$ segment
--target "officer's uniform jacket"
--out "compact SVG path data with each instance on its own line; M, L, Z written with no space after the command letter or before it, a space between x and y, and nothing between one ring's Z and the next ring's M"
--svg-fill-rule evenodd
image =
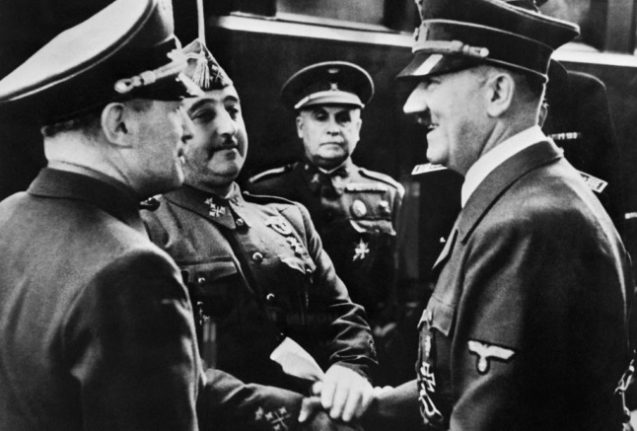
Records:
M342 167L328 175L308 163L296 163L264 172L251 178L248 187L252 192L280 196L299 202L306 206L323 241L324 247L334 263L337 273L345 283L353 300L365 307L371 319L375 320L377 314L391 299L395 285L397 260L396 249L396 223L404 192L401 185L386 175L355 166L349 158Z
M34 430L196 430L195 401L202 380L189 297L181 281L178 269L167 255L148 240L137 209L138 203L132 193L123 187L82 175L47 168L41 171L27 191L9 197L0 204L0 341L0 429L13 431Z
M449 239L434 267L435 289L420 321L420 353L417 365L419 401L425 421L432 429L475 430L621 430L614 390L628 362L627 290L632 284L627 254L610 219L595 196L553 143L548 141L532 145L504 162L488 175L471 196L459 215Z
M343 284L337 276L305 209L301 206L280 198L242 195L237 185L226 199L186 186L162 196L157 210L142 214L152 240L168 252L178 264L195 300L199 303L203 328L201 336L203 357L216 368L226 373L215 376L221 399L228 393L242 390L242 381L299 390L299 386L283 374L280 366L268 358L270 353L282 339L282 335L291 337L313 355L325 370L332 364L340 364L365 375L375 363L375 355L369 327L361 307L352 303ZM238 420L265 421L263 412L275 411L282 406L256 402L241 419L238 415L230 417L228 406L221 405L216 424L223 428L236 429Z

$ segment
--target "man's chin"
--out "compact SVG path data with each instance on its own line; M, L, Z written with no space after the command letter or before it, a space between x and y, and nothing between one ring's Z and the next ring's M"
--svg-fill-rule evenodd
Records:
M341 165L350 155L341 153L337 155L321 155L314 157L314 164L324 169L329 169L337 167Z

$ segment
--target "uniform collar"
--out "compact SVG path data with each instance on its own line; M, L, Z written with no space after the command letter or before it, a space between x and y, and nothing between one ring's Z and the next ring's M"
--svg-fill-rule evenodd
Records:
M511 184L530 171L546 164L553 162L562 157L562 152L552 141L546 140L529 146L506 160L490 172L471 195L458 217L456 224L459 231L459 238L464 244L468 238L479 222L493 204Z
M43 168L29 187L28 193L35 196L80 200L96 206L106 212L120 220L129 226L141 232L146 233L139 214L139 200L133 190L109 177L102 175L98 178L73 172L50 168Z
M461 205L463 208L469 198L483 180L495 169L506 160L529 146L547 139L538 125L524 130L510 137L489 151L481 157L470 167L465 176L461 191Z
M186 185L179 189L166 194L165 198L169 201L181 207L188 209L213 222L233 230L237 228L237 223L238 219L242 219L241 224L248 224L240 215L245 205L245 201L238 184L233 183L230 192L224 197Z
M341 179L345 179L349 177L355 167L350 156L339 167L329 170L325 170L314 165L306 161L301 166L302 173L312 192L315 193L319 191L322 182L331 182L336 177L340 177Z

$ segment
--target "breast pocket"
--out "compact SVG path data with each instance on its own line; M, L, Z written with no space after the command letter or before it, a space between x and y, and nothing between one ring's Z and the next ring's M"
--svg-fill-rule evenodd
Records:
M241 278L237 266L231 259L226 260L219 260L182 266L182 274L191 296L192 301L207 315L216 319L225 317L233 311L237 302L237 295L241 289Z

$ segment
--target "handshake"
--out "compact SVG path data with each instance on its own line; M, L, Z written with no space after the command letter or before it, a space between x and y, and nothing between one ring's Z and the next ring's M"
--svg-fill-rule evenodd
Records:
M298 419L299 423L303 423L320 411L325 411L332 420L341 421L347 423L361 419L375 401L384 393L392 389L388 387L384 388L373 387L367 379L355 371L343 365L334 364L324 373L311 355L290 338L286 338L272 353L270 358L281 365L285 373L314 382L311 388L311 394L303 399Z

